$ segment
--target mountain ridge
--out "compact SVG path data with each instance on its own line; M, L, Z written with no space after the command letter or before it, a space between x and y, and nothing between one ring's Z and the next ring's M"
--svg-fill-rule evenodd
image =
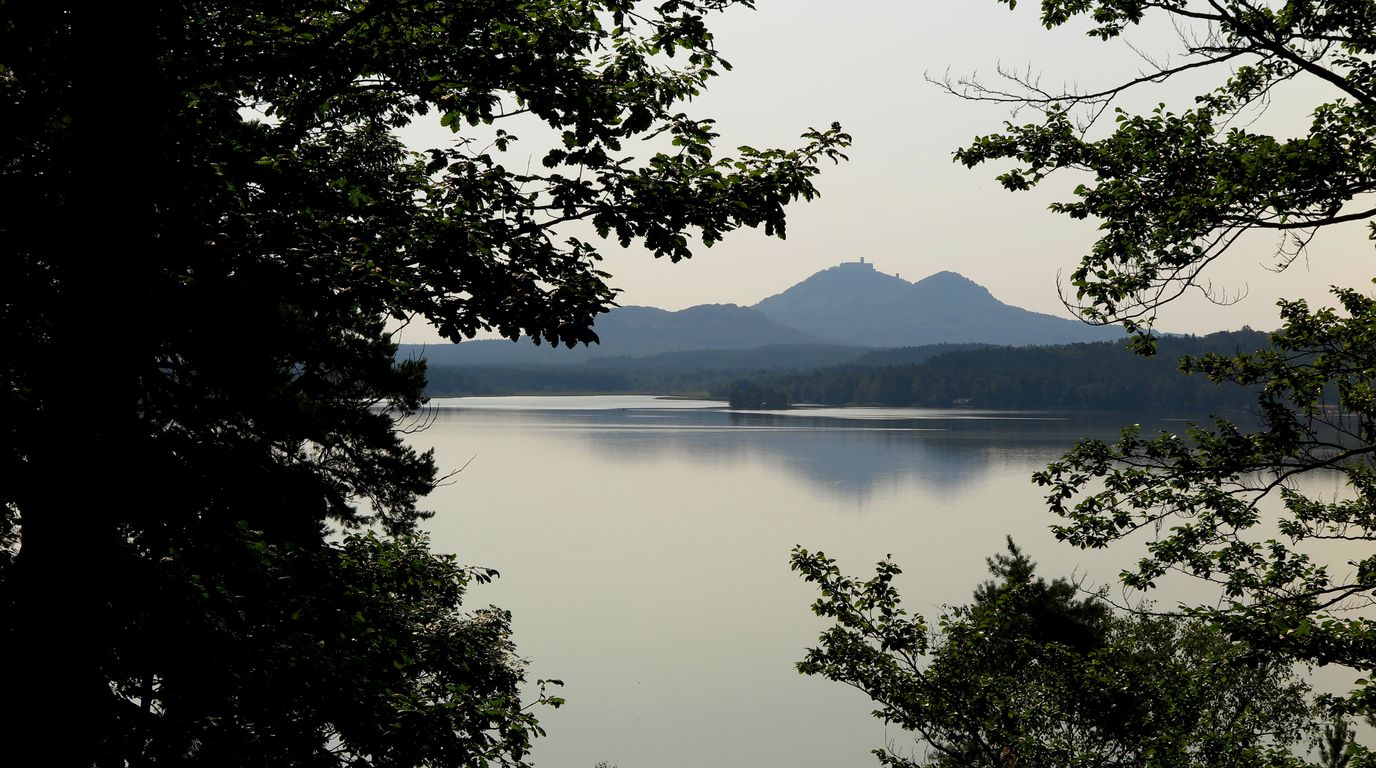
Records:
M701 350L742 350L760 347L836 345L869 349L951 344L984 344L1018 346L1060 344L1123 338L1121 329L1093 327L1077 321L1034 312L1002 303L983 286L953 271L942 271L913 282L877 270L863 259L827 268L748 307L732 304L702 304L675 311L636 305L615 308L597 318L593 329L602 341L599 345L567 349L534 344L530 341L482 340L440 345L401 345L400 357L424 357L433 365L559 365L586 362L606 357L633 358Z
M402 344L398 354L402 357L424 357L433 365L559 365L581 363L605 357L641 357L673 352L710 349L740 349L784 345L826 345L830 343L809 333L777 323L755 310L733 304L702 304L675 311L635 305L615 308L597 318L594 329L601 340L599 344L571 348L537 345L529 340L476 340L453 344L422 345Z
M983 286L955 272L941 271L914 282L880 272L863 259L822 270L778 294L763 299L752 307L771 319L834 342L882 348L947 343L975 343L1022 346L1110 340L1122 337L1123 332L1115 327L1100 327L1004 304Z

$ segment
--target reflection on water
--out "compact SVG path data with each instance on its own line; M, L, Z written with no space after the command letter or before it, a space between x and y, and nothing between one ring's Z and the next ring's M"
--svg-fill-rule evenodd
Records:
M849 688L797 675L792 666L822 626L807 611L813 596L786 564L793 544L825 550L855 574L890 552L906 571L900 585L911 608L933 619L940 604L964 602L985 574L984 560L1012 533L1049 576L1076 573L1105 584L1134 552L1080 553L1056 544L1046 529L1051 522L1028 476L1085 436L1113 437L1124 418L905 409L802 409L783 412L731 412L709 402L618 396L590 398L469 398L436 400L431 428L413 438L418 446L433 447L442 468L464 469L429 499L437 513L430 525L436 549L458 552L464 562L499 568L503 578L469 596L474 607L490 602L514 611L517 645L531 661L530 676L563 678L569 705L541 717L549 732L533 756L543 768L590 768L603 759L621 768L785 765L801 767L874 764L868 750L884 743L885 729L868 715L872 705Z
M598 395L576 396L551 395L547 396L508 396L435 398L430 401L431 406L438 409L517 411L607 411L627 409L645 410L664 409L717 408L721 406L721 402L672 398L662 398L637 395Z
M538 432L552 440L564 440L630 468L638 463L683 460L716 464L761 461L786 472L816 493L863 500L878 487L892 487L896 481L920 481L936 487L965 485L992 471L1005 472L1010 465L1039 469L1086 435L1111 440L1123 425L1124 416L900 408L825 408L762 412L729 411L716 402L634 396L446 398L435 401L436 430ZM1150 431L1181 428L1182 420L1157 417L1143 426Z

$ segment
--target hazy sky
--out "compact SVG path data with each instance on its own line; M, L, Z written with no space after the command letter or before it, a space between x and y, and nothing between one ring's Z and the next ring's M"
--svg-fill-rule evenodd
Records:
M866 257L881 271L914 280L942 270L955 270L983 285L1004 303L1067 316L1057 297L1057 274L1072 270L1096 236L1096 222L1074 222L1045 209L1084 179L1068 174L1033 192L1007 193L993 179L999 169L989 166L969 170L951 161L952 152L978 134L997 131L1010 116L1006 107L958 100L925 80L924 75L991 73L1000 64L1039 71L1045 83L1073 82L1094 89L1136 74L1143 64L1122 42L1105 44L1084 37L1081 28L1044 31L1037 18L1038 3L1024 2L1014 11L992 0L921 4L896 0L759 0L757 11L738 9L709 19L721 52L736 67L711 83L706 94L686 108L693 116L717 118L723 155L738 145L794 147L802 130L839 121L855 137L849 163L826 168L818 181L822 198L789 207L789 239L781 241L745 230L677 265L609 242L605 266L622 292L619 302L675 309L705 303L753 304L836 262ZM1208 276L1225 292L1247 292L1241 303L1221 308L1193 295L1163 309L1162 330L1204 332L1250 325L1267 330L1278 325L1274 301L1283 296L1325 302L1331 284L1370 288L1372 247L1363 224L1319 235L1307 258L1278 275L1266 268L1273 263L1274 241L1262 236L1214 265ZM1302 129L1314 103L1333 94L1305 85L1281 94L1256 126L1283 133ZM1124 107L1144 111L1160 101L1184 109L1202 80L1137 93ZM1165 55L1178 50L1169 27L1137 30L1130 39L1145 51ZM533 142L514 151L510 164L543 154ZM434 340L421 329L409 329L401 340L415 342Z

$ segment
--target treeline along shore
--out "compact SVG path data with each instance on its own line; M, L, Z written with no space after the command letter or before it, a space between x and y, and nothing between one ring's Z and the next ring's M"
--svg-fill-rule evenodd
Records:
M1180 357L1257 350L1267 346L1266 334L1246 329L1200 336L1170 336L1159 339L1156 356L1146 357L1127 353L1122 342L1098 342L1050 346L1012 347L966 344L871 350L863 348L772 347L750 350L684 352L636 358L605 358L574 365L522 366L463 366L429 363L430 396L521 394L628 393L707 397L729 401L736 407L783 407L793 404L1046 409L1131 410L1137 409L1224 410L1246 408L1256 396L1240 386L1220 387L1201 376L1182 376L1179 371Z

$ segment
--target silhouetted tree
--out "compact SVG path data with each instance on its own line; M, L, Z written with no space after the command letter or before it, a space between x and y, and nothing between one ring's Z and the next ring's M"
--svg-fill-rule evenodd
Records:
M813 612L833 623L798 665L800 672L852 685L875 700L875 716L914 734L913 755L887 749L874 751L882 764L896 768L921 766L1055 768L1066 766L1239 766L1252 766L1292 762L1285 748L1300 742L1311 726L1306 686L1285 662L1231 642L1205 622L1168 616L1118 615L1098 597L1081 595L1074 582L1037 578L1034 565L1010 540L1006 552L988 560L994 579L979 586L970 605L945 609L935 627L904 610L893 580L901 572L890 559L879 562L874 577L863 581L843 575L832 558L795 548L791 566L822 591Z
M1325 725L1318 741L1318 746L1321 768L1347 768L1352 761L1354 745L1352 741L1355 733L1345 719L1339 717L1334 719Z
M1143 0L1042 0L1040 17L1047 27L1086 23L1089 35L1111 43L1139 24L1172 25L1179 33L1177 54L1133 48L1126 55L1149 62L1142 75L1090 90L1042 88L1036 78L1009 71L998 85L969 80L948 84L960 95L1032 108L1042 119L979 138L956 156L968 165L1010 161L1015 165L998 177L1007 189L1028 189L1057 171L1083 174L1072 199L1051 206L1071 218L1097 220L1099 238L1070 276L1073 299L1090 322L1121 322L1138 333L1137 349L1151 352L1150 330L1160 306L1207 280L1208 266L1254 234L1273 236L1280 269L1305 253L1316 231L1353 222L1376 225L1369 197L1376 187L1370 164L1376 132L1376 5L1371 0L1213 1L1200 4ZM1221 595L1190 608L1238 639L1306 662L1342 664L1362 675L1340 707L1361 716L1376 713L1376 619L1343 609L1370 602L1376 589L1376 475L1370 458L1376 450L1376 302L1358 289L1334 288L1339 308L1312 308L1304 301L1281 301L1282 328L1263 352L1187 359L1185 369L1254 389L1255 430L1224 421L1181 435L1146 436L1129 429L1115 445L1089 440L1038 476L1053 511L1064 519L1056 535L1080 547L1105 547L1137 534L1151 538L1149 553L1123 576L1132 587L1150 588L1168 571L1181 571L1219 583ZM1183 77L1205 86L1182 110L1160 106L1142 115L1116 109L1123 96ZM1246 117L1267 108L1309 113L1309 125L1292 136L1263 133ZM1338 474L1346 484L1341 493L1305 494L1300 478ZM1312 542L1347 542L1337 562L1316 555Z
M515 695L521 673L500 613L458 613L466 575L413 539L437 471L430 456L407 447L396 430L421 405L423 366L396 362L387 324L423 317L454 341L484 329L565 345L596 340L590 322L613 301L594 244L559 233L562 222L584 220L600 235L676 260L690 256L690 236L709 245L741 225L783 235L785 203L812 196L817 161L837 157L849 139L837 128L809 132L801 148L715 155L711 124L678 111L722 66L703 15L750 0L671 0L652 6L621 0L562 0L81 3L17 0L0 6L0 88L5 120L0 168L0 541L0 658L5 659L6 753L66 764L430 765L519 762L537 729ZM518 138L506 129L516 115L553 137L534 164L503 159ZM395 130L427 118L453 130L453 142L415 154L398 141ZM626 144L656 135L670 150L633 152Z

